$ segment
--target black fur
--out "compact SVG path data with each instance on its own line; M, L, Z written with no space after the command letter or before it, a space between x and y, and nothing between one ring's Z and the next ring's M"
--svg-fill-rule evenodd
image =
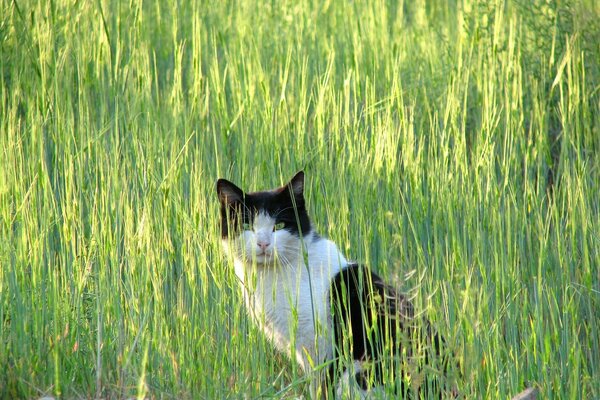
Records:
M264 212L273 217L277 223L283 222L286 230L299 236L308 234L312 229L305 205L303 192L304 184L304 174L300 170L289 183L275 190L246 193L232 183L224 179L218 179L217 184L217 191L221 205L221 238L228 238L231 233L237 233L244 223L252 224L255 216L258 212Z
M406 297L387 284L376 274L366 267L356 264L350 264L335 276L330 286L330 296L335 345L335 354L336 360L348 359L350 355L354 360L370 362L371 369L356 374L356 382L365 390L370 384L379 385L384 383L382 363L387 358L388 366L392 365L389 359L394 358L400 374L423 371L422 366L431 362L432 356L439 358L443 339L432 328L426 319L415 316L413 305ZM401 380L400 387L396 386L396 393L400 395L408 391L428 396L441 396L438 384L427 386L429 390L422 388L407 388ZM330 380L336 381L341 373L334 362L329 375ZM407 372L401 367L410 365L415 368Z

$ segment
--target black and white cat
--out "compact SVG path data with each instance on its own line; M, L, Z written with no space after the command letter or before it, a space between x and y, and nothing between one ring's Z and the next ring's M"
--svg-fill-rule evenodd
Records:
M221 206L221 235L225 250L234 260L235 272L239 280L247 310L253 320L278 350L294 358L306 374L316 372L318 384L313 386L313 396L324 396L332 392L337 397L344 397L344 393L353 393L363 397L374 388L385 383L403 382L395 393L405 392L409 389L403 384L412 373L413 386L418 385L413 360L431 358L431 351L422 351L429 347L438 355L441 340L424 319L415 317L413 307L409 300L384 283L382 279L366 267L348 261L335 244L314 232L306 210L304 195L304 174L301 170L294 176L289 183L274 190L246 193L229 181L222 179L217 180L217 190ZM387 369L379 367L384 357L389 360ZM420 388L415 392L424 394Z

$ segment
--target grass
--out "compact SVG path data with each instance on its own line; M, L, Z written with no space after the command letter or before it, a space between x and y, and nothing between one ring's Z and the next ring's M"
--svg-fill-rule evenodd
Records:
M118 2L107 0L88 2L4 0L0 5L0 398L35 398L46 394L66 398L222 398L293 397L305 389L299 369L277 354L246 318L230 265L220 249L215 180L223 176L255 190L281 184L303 167L306 171L309 210L318 231L336 241L349 257L366 263L415 297L415 303L447 337L461 362L465 378L458 385L465 398L507 398L534 384L546 399L600 398L600 67L600 9L594 1L309 2Z

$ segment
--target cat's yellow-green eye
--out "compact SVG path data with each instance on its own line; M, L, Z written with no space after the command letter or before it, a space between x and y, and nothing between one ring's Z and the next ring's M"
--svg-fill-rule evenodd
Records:
M252 224L248 223L243 223L243 225L242 226L244 230L251 230L253 229Z
M284 228L285 227L285 223L281 222L280 222L274 225L274 231L280 230Z

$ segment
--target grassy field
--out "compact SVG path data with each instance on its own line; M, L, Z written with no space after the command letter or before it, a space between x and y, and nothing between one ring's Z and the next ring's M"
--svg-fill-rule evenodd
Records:
M544 399L600 399L600 7L596 1L286 1L152 2L3 0L0 11L0 398L34 398L46 395L64 398L225 398L294 397L307 388L297 368L275 352L245 316L232 270L220 248L215 180L223 176L250 189L269 188L287 181L298 168L306 170L308 208L318 231L336 241L350 258L366 263L414 297L416 305L443 331L461 363L464 377L457 386L465 398L506 399L528 386L538 386Z

